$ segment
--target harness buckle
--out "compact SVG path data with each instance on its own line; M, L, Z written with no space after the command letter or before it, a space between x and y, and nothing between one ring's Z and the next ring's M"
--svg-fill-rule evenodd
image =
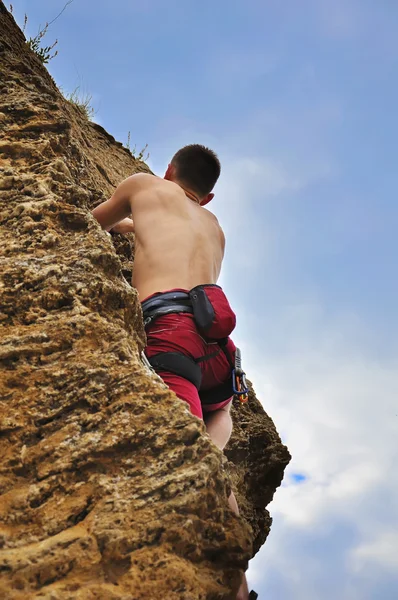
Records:
M152 322L153 318L152 316L148 316L150 317L145 318L143 322L144 326L144 328L145 328Z
M246 380L246 375L242 368L241 353L240 349L236 347L235 358L235 366L232 372L232 382L234 394L238 395L241 403L244 403L248 401L248 392L249 392Z

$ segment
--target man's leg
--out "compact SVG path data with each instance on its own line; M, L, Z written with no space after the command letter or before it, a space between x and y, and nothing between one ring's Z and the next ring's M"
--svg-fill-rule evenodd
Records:
M232 433L232 420L230 412L232 401L230 403L223 407L214 411L210 412L204 414L204 420L207 431L214 444L221 450L223 450L227 443ZM234 493L231 491L228 501L231 508L235 514L239 515L239 510Z
M219 409L204 414L204 421L209 435L215 445L221 450L223 450L227 443L232 433L232 419L230 414L230 410L232 403L232 401L225 406ZM249 592L246 577L247 576L243 575L242 582L237 595L236 600L247 600L249 596ZM228 502L231 509L235 514L239 515L239 508L234 493L231 491Z
M232 433L232 419L230 414L230 410L232 402L229 402L227 405L221 408L210 412L204 413L204 420L207 431L214 444L221 450L223 450L227 443Z

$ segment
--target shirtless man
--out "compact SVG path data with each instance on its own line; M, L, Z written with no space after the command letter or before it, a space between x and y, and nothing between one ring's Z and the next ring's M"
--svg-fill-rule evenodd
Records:
M220 272L224 253L225 238L216 217L204 207L215 196L211 192L220 174L220 163L214 152L200 145L189 145L178 151L168 166L164 179L148 174L136 174L126 179L119 185L111 198L94 209L93 214L103 229L124 233L135 231L135 255L132 285L137 289L142 304L147 337L146 355L154 368L177 396L188 403L192 414L204 419L208 433L214 443L222 450L229 440L232 430L230 410L233 393L231 375L235 351L235 347L229 336L235 325L235 316L221 288L216 285ZM236 600L248 600L248 590L244 576ZM240 513L232 492L229 501L232 511Z

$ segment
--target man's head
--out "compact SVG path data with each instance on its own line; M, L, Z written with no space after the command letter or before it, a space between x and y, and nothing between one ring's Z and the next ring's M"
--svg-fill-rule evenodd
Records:
M193 144L181 148L173 157L164 178L180 184L184 188L193 193L199 200L201 205L207 204L215 195L210 193L218 179L221 169L220 162L216 154L211 150L199 144Z

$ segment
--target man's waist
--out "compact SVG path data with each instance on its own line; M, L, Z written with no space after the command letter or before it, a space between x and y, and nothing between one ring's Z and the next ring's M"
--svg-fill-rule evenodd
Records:
M135 272L135 278L133 275L132 285L137 289L141 303L145 302L148 298L158 297L162 294L167 294L171 292L181 292L188 293L195 287L199 285L216 285L217 281L207 273L202 273L193 275L188 273L183 275L177 273L173 274L158 274L154 276L149 268L145 274L140 274L144 271Z
M144 319L144 325L149 324L155 317L162 316L166 314L182 312L193 313L193 309L191 299L188 292L178 291L171 291L169 292L160 293L150 297L142 302L142 308Z
M179 289L154 294L141 303L145 327L157 318L168 314L179 313L187 313L194 314L194 309L192 299L192 292L195 288L192 290L187 291ZM207 284L199 287L214 287L221 290L220 286L213 284Z

